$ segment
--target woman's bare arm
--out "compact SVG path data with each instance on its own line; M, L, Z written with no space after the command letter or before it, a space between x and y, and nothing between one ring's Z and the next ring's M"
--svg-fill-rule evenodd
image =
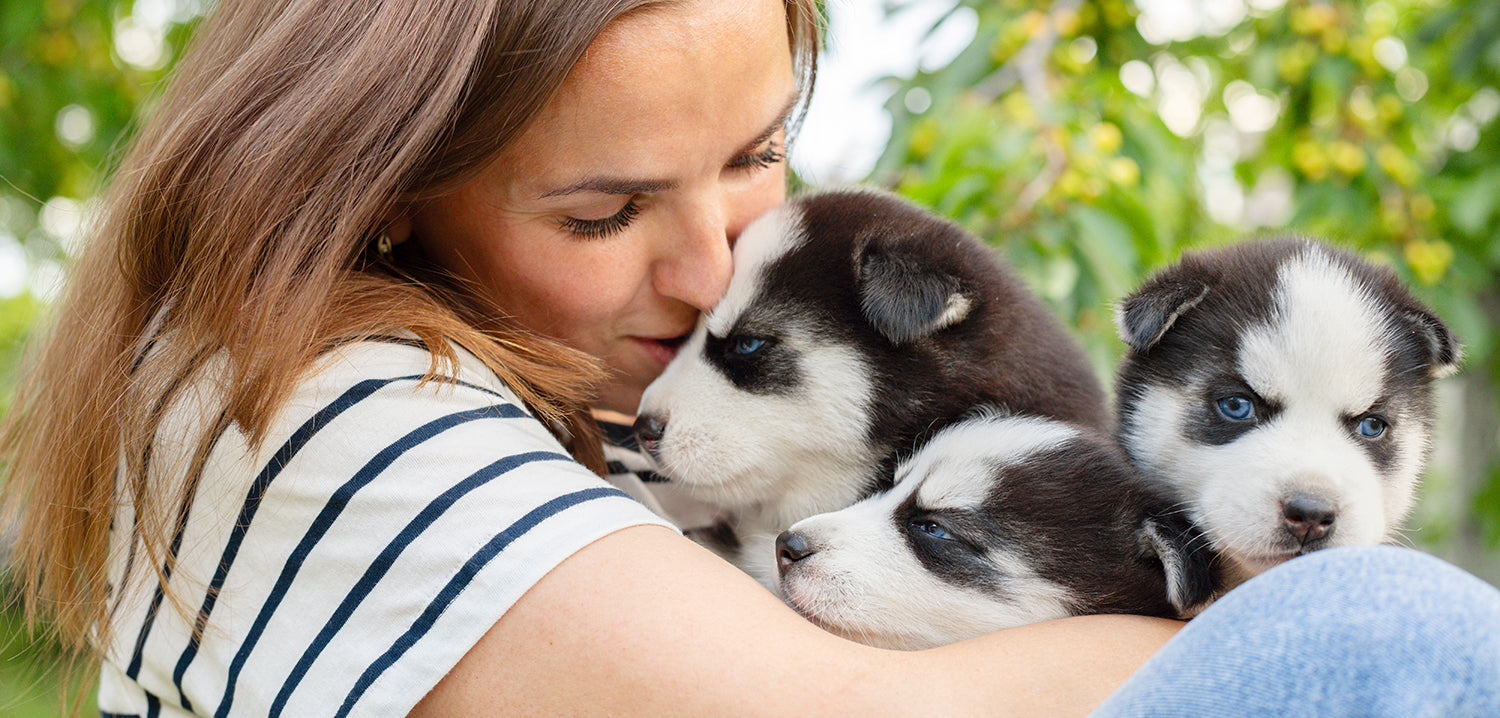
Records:
M1084 715L1177 630L1178 622L1126 616L1083 617L1027 626L936 649L910 653L870 648L833 636L805 621L748 577L709 552L665 528L644 526L612 533L566 560L523 596L413 711L414 716L510 715L735 716L935 714L1029 716Z

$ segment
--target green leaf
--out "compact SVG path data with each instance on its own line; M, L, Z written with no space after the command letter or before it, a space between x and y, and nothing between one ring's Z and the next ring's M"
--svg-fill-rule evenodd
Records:
M1461 184L1458 188L1447 208L1448 214L1455 227L1465 234L1471 236L1481 236L1500 207L1500 167L1491 167L1478 176Z
M1099 284L1099 290L1106 297L1123 297L1132 290L1139 274L1139 259L1128 225L1117 216L1092 207L1080 206L1073 209L1070 216L1077 234L1074 238L1085 265Z

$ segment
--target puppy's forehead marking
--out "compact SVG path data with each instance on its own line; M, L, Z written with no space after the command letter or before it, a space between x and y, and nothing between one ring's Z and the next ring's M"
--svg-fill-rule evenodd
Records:
M1250 386L1271 400L1310 400L1323 407L1345 412L1364 411L1382 395L1386 353L1379 340L1385 332L1384 313L1368 290L1326 253L1314 247L1284 262L1278 272L1275 315L1269 323L1248 330L1243 337L1238 369Z
M981 505L993 490L992 473L998 465L1019 463L1030 456L1059 446L1076 436L1078 430L1059 422L1033 417L1009 417L989 416L959 423L941 431L896 474L901 482L920 481L918 489L919 504L925 508L970 507Z
M706 316L705 323L709 333L722 337L726 335L743 312L751 305L760 284L760 278L768 265L805 241L800 210L794 205L785 205L774 209L752 222L736 240L733 255L733 275L725 295Z

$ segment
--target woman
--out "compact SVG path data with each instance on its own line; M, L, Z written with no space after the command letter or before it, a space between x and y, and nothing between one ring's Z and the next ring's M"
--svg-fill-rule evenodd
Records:
M628 413L700 312L713 305L729 279L729 249L742 226L785 195L784 143L811 78L817 33L811 0L383 2L266 0L219 5L116 176L93 239L14 406L4 446L14 477L5 490L20 518L16 557L30 605L54 616L60 634L101 657L100 708L110 715L458 715L487 714L753 715L963 713L1074 715L1089 711L1178 630L1176 622L1106 615L1036 625L918 654L873 650L826 634L599 478L607 472L591 410ZM1208 634L1144 682L1148 696L1180 666L1213 658L1220 631Z

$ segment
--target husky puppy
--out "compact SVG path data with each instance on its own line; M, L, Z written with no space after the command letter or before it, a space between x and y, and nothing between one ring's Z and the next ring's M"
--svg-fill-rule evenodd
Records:
M1214 587L1213 558L1201 537L1160 490L1145 481L1107 434L1048 419L987 414L949 425L897 470L894 487L844 509L799 521L777 539L781 595L793 608L829 631L867 644L898 649L927 648L1026 623L1088 613L1130 613L1177 618L1210 595Z
M1444 323L1405 290L1393 274L1351 254L1305 238L1255 241L1191 255L1155 276L1119 306L1118 327L1128 349L1118 375L1119 436L1131 459L1179 498L1224 558L1233 584L1288 559L1323 547L1391 541L1409 507L1426 458L1433 413L1430 383L1456 370L1461 347Z
M977 405L992 405L1017 413L1052 417L1097 427L1111 424L1102 389L1076 341L989 248L957 226L888 193L848 189L804 195L756 220L736 241L733 276L724 298L704 317L661 376L644 393L635 427L640 446L655 460L655 471L717 508L721 520L713 530L693 535L771 587L775 582L774 537L798 519L847 506L889 482L896 460Z

